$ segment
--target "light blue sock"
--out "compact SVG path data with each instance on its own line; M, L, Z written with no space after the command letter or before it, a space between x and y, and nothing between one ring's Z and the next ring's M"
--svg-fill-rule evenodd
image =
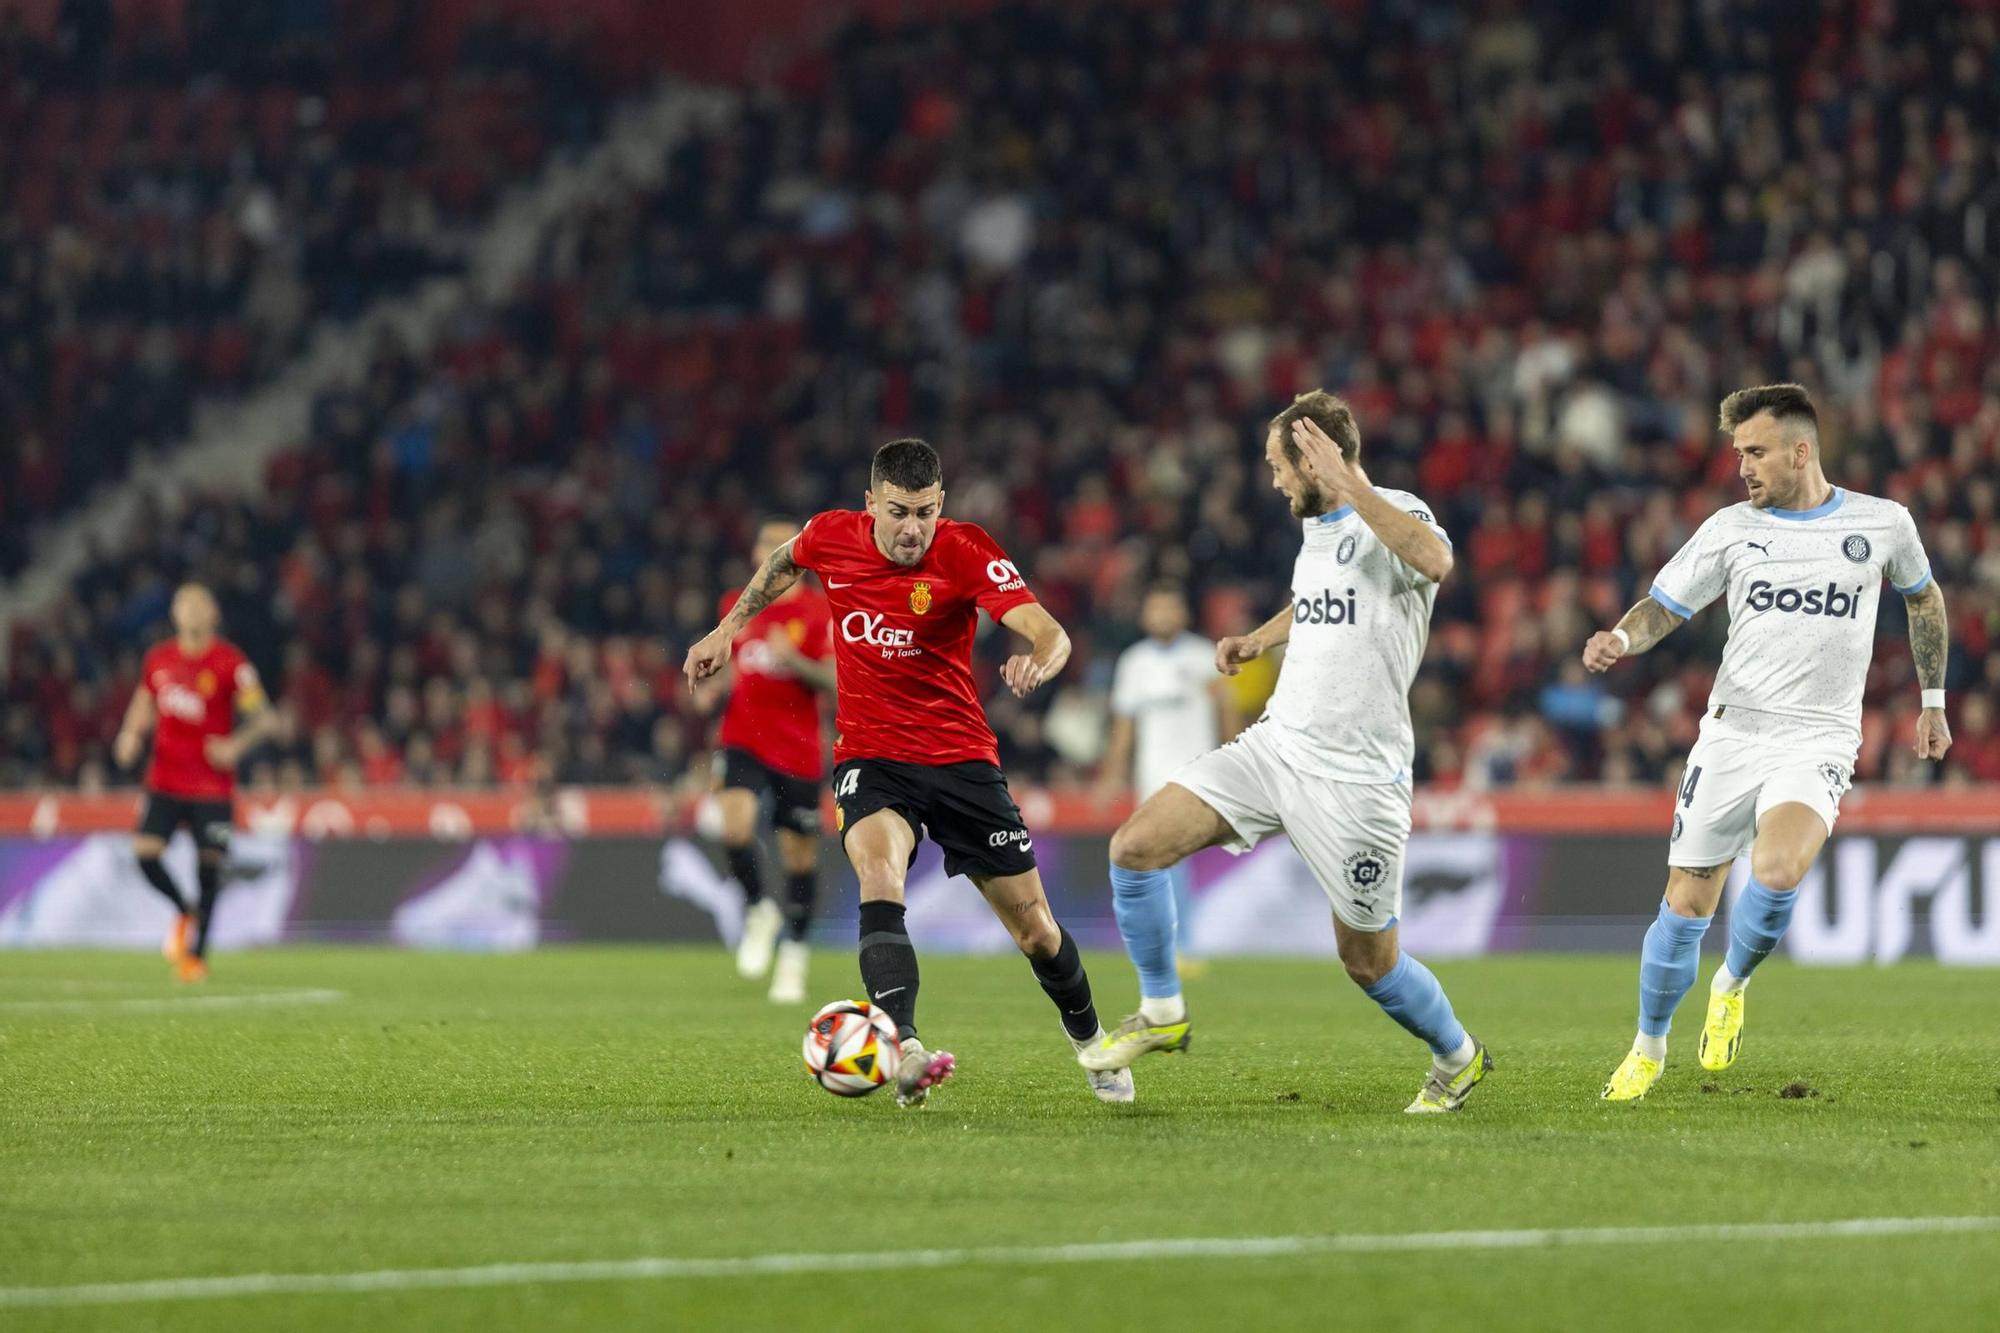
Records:
M1191 866L1184 861L1169 869L1175 907L1176 921L1175 939L1177 951L1184 955L1189 953L1188 943L1192 917L1191 890Z
M1770 889L1752 877L1747 882L1731 911L1729 945L1726 952L1726 968L1737 979L1747 979L1758 965L1775 950L1789 924L1798 895L1796 891L1781 892Z
M1448 1057L1460 1050L1466 1040L1465 1030L1456 1018L1445 992L1433 973L1413 957L1404 952L1388 973L1364 991L1395 1021L1427 1044L1437 1057Z
M1678 915L1663 899L1655 922L1646 932L1641 954L1639 1031L1647 1037L1664 1038L1670 1027L1673 1013L1695 981L1698 972L1701 941L1713 917L1690 918Z
M1166 870L1138 871L1113 865L1110 870L1117 924L1128 954L1139 973L1142 997L1163 998L1179 995L1181 989L1175 963L1176 910L1170 872Z

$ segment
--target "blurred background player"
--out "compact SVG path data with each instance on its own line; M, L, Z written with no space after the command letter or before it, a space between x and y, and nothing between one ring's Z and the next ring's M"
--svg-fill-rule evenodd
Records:
M177 916L163 949L181 981L204 981L207 944L232 830L235 769L242 756L271 733L275 720L253 665L235 645L218 636L219 610L211 591L197 582L176 589L170 612L176 635L150 649L114 745L114 759L123 768L135 765L148 732L154 732L153 752L145 780L144 808L133 845L143 875L175 908ZM178 827L188 828L197 848L198 903L193 912L160 859L168 841ZM232 733L237 718L245 724Z
M1639 1024L1633 1047L1602 1090L1605 1101L1642 1099L1663 1074L1670 1019L1698 974L1700 948L1735 858L1750 853L1750 878L1733 908L1727 957L1715 976L1697 1058L1706 1070L1731 1066L1741 1045L1745 987L1754 969L1775 949L1791 920L1798 886L1831 833L1860 744L1863 691L1871 662L1881 580L1904 596L1921 699L1914 744L1921 759L1941 760L1952 743L1945 717L1946 607L1910 512L1898 503L1832 486L1822 470L1817 412L1806 390L1792 383L1742 389L1722 401L1719 428L1731 433L1748 499L1713 514L1660 572L1648 594L1611 629L1591 636L1582 660L1593 673L1647 650L1726 591L1730 625L1721 663L1680 785L1670 838L1668 883L1641 953Z
M1027 828L1010 793L971 670L972 641L981 610L1032 645L1003 664L1002 680L1019 699L1059 673L1072 652L1068 635L1036 599L1003 549L979 526L940 518L944 494L939 456L925 441L905 438L883 445L874 456L863 511L823 511L765 562L721 624L690 649L685 665L692 686L720 671L743 627L809 570L819 573L839 630L834 793L844 848L860 882L860 969L869 997L896 1021L901 1041L898 1105L919 1106L956 1068L951 1052L927 1050L917 1036L918 962L905 923L904 884L922 835L942 847L946 874L969 876L1009 931L1058 1011L1073 1050L1103 1037L1077 945L1050 911ZM1122 1071L1089 1073L1090 1088L1101 1101L1132 1101L1133 1080Z
M1271 833L1284 832L1331 900L1338 953L1351 979L1393 1019L1428 1045L1434 1058L1408 1114L1456 1112L1493 1064L1484 1045L1464 1029L1434 974L1398 947L1405 849L1411 825L1413 737L1407 696L1426 644L1432 602L1454 563L1449 540L1425 503L1407 492L1373 487L1358 463L1360 436L1352 411L1340 398L1318 390L1300 395L1270 423L1264 449L1273 482L1305 529L1294 571L1291 604L1251 634L1222 640L1214 664L1226 673L1286 642L1288 653L1266 715L1231 742L1182 767L1116 831L1110 846L1115 917L1141 980L1141 1006L1111 1034L1078 1053L1084 1068L1121 1069L1148 1052L1186 1049L1191 1029L1173 957L1175 906L1165 870L1203 848L1221 845L1241 854Z
M1234 736L1241 727L1230 680L1217 672L1214 643L1190 630L1191 614L1185 590L1177 582L1154 583L1141 603L1140 626L1146 636L1126 649L1117 659L1110 698L1111 723L1099 787L1101 799L1130 794L1142 803L1161 788L1176 769ZM1188 865L1180 863L1168 870L1176 904L1176 946L1183 978L1198 975L1205 965L1189 957L1191 918Z
M821 784L826 772L819 696L836 688L828 603L817 587L801 580L748 620L735 639L730 667L700 685L696 701L706 712L727 696L717 736L714 783L728 868L745 895L744 926L737 954L737 969L747 979L772 974L769 998L776 1003L797 1003L805 1000L809 951L806 938L817 890ZM759 826L767 803L787 884L783 908L767 895L757 852ZM771 519L760 526L752 556L758 569L799 531L795 522ZM722 596L719 614L726 618L742 594L733 589Z

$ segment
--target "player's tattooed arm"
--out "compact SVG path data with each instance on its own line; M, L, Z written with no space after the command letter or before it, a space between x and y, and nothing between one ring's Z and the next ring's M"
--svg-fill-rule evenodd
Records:
M1286 607L1248 635L1226 637L1218 642L1216 649L1216 668L1224 677L1239 674L1242 666L1288 640L1294 617L1294 608L1289 602Z
M791 557L792 542L788 541L776 549L752 578L719 628L728 631L732 639L760 612L785 593L798 579L802 571Z
M1023 697L1061 671L1071 655L1071 642L1067 633L1039 602L1028 602L1014 607L1001 617L1001 624L1030 641L1030 652L1009 657L1002 670L1003 680L1016 697Z
M1934 580L1919 592L1906 598L1911 649L1921 689L1944 689L1949 650L1949 639L1946 604L1942 590ZM1943 708L1925 708L1919 714L1914 747L1921 758L1942 759L1953 742Z
M752 578L721 624L690 648L684 663L684 671L692 693L701 682L721 671L728 661L734 639L754 616L772 603L797 581L802 571L791 555L793 542L789 541L776 549Z
M1911 649L1915 663L1920 687L1926 689L1944 689L1949 642L1945 598L1938 584L1934 580L1923 589L1906 599Z
M1623 631L1629 640L1629 649L1613 631L1601 631L1593 635L1583 650L1583 663L1589 671L1602 672L1624 656L1642 653L1649 650L1685 621L1649 596L1635 605L1622 617L1616 628Z

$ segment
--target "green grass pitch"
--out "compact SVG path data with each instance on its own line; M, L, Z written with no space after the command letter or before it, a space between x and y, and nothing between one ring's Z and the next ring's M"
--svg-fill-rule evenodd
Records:
M960 1054L960 1073L923 1113L898 1112L887 1094L846 1102L819 1092L798 1065L805 1012L773 1009L718 950L555 949L516 958L290 949L220 959L206 990L174 991L158 959L86 954L8 954L0 964L0 1329L239 1329L853 1328L1644 1329L2000 1327L2000 1232L1734 1240L1061 1262L984 1261L909 1271L897 1252L1200 1237L1272 1237L2000 1215L2000 978L1928 965L1818 971L1773 963L1751 989L1745 1052L1731 1072L1706 1075L1692 1057L1701 993L1683 1009L1666 1082L1642 1105L1609 1108L1596 1093L1631 1036L1636 959L1516 957L1437 965L1462 1017L1491 1044L1498 1068L1459 1117L1405 1117L1425 1056L1329 963L1226 961L1188 988L1197 1026L1191 1054L1141 1062L1136 1107L1091 1101L1027 966L1017 958L923 960L924 1034ZM790 1253L853 1252L839 1271L247 1296L30 1308L8 1298L20 1289L262 1273L326 1273ZM1107 1017L1130 1001L1134 978L1122 958L1089 959ZM847 952L816 954L813 994L823 1002L857 989ZM339 992L318 1002L194 1003L298 990Z

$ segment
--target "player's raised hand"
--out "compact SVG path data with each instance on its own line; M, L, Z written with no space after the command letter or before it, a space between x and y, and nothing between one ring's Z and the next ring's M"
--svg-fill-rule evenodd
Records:
M1368 486L1367 478L1358 463L1345 460L1337 443L1315 422L1302 418L1293 424L1293 440L1301 452L1303 469L1333 500L1343 502Z
M1023 698L1048 679L1052 673L1037 662L1031 654L1018 654L1008 659L1001 670L1003 681L1017 698Z
M719 673L729 660L733 636L725 635L719 626L691 647L685 659L684 670L692 694L700 682Z
M1610 631L1599 631L1590 638L1582 652L1582 660L1586 669L1594 673L1602 673L1626 654L1625 646L1618 636Z
M1264 647L1252 636L1232 636L1221 639L1216 646L1215 662L1217 671L1224 676L1238 675L1244 664L1261 656Z
M1917 722L1915 737L1915 751L1922 758L1936 760L1943 759L1953 742L1944 710L1940 708L1926 708L1921 711Z

